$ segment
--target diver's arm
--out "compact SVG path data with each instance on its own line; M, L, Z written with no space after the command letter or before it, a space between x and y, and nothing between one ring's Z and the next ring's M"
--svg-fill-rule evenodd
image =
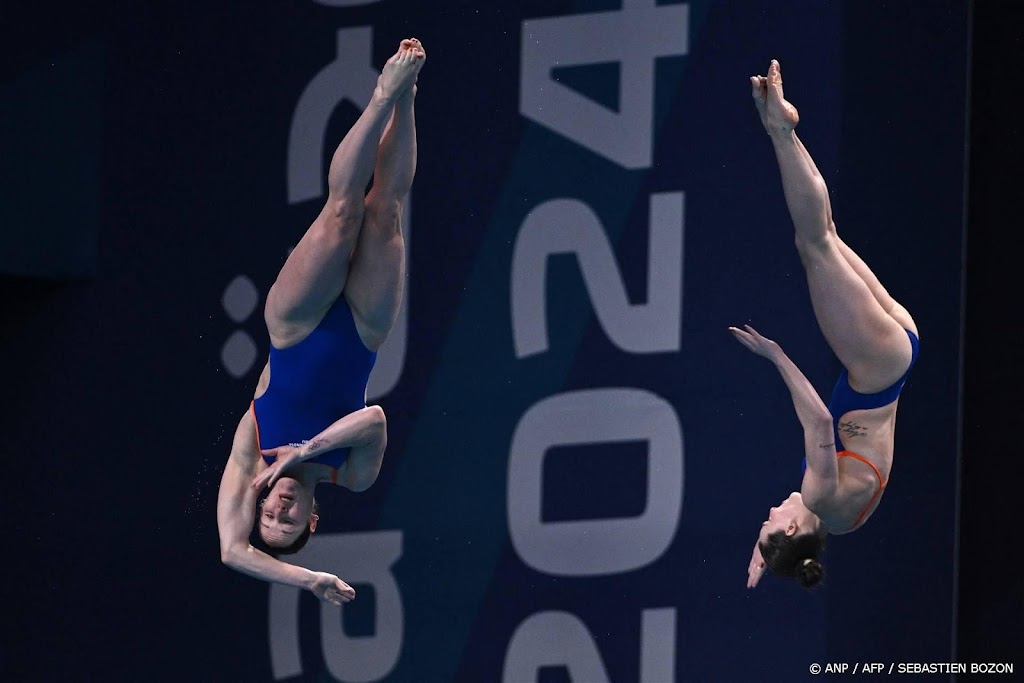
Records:
M796 413L806 433L821 437L827 436L829 441L832 439L831 415L814 388L799 369L776 342L760 334L751 325L745 325L743 330L733 327L728 328L737 340L752 352L773 362L789 389Z
M765 571L766 566L759 547L759 542L755 542L750 562L748 565L748 571L747 588L754 588L759 582Z
M788 387L799 419L803 427L806 467L801 488L801 492L808 507L815 511L818 503L833 498L838 485L838 465L832 416L811 384L791 359L779 348L779 358L774 362Z
M360 444L353 446L338 473L337 483L355 492L365 491L375 482L379 473L387 443L387 432L386 417L382 409L377 406L370 406L365 409L371 412L363 432L363 440Z
M265 487L272 487L279 477L289 468L323 453L340 448L350 448L350 453L338 472L338 484L356 491L363 491L372 484L378 474L387 440L385 414L379 406L373 405L354 411L335 422L301 446L283 446L262 451L264 455L275 458L275 462L252 481L252 488L257 491Z
M773 362L788 387L794 407L804 431L805 452L807 461L807 474L804 479L804 487L810 485L812 496L818 499L834 492L838 477L838 472L831 414L812 385L776 342L761 335L748 324L744 330L733 327L729 328L738 341L755 353Z
M261 580L293 586L313 591L320 599L337 604L350 600L355 594L349 586L333 575L321 572L314 572L305 568L280 561L251 546L248 540L253 526L258 492L251 489L249 485L261 461L255 442L255 422L248 411L242 418L236 430L231 452L223 474L218 494L217 517L222 562L237 571Z
M834 456L834 438L831 415L814 388L795 364L780 348L774 364L788 387L797 416L804 430L806 444L821 448L832 447Z

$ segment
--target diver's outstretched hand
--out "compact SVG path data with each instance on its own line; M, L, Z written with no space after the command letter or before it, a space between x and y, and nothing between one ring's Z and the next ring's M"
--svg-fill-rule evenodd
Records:
M728 327L729 330L737 340L747 348L756 354L775 362L784 355L781 348L776 342L761 335L749 324L744 326L744 330L734 327Z
M338 606L351 601L355 598L355 592L353 588L336 576L325 572L314 572L314 578L309 588L321 601Z
M765 571L765 563L760 551L759 546L756 542L748 568L747 589L753 588L757 585Z
M786 135L794 129L799 121L799 115L797 109L784 98L780 65L778 61L773 59L770 65L767 76L751 76L752 95L763 126L770 135Z

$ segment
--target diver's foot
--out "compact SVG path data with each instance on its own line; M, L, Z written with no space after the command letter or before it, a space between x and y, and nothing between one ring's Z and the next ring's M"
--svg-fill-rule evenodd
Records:
M400 49L412 50L414 53L418 53L421 58L425 61L426 56L424 47L419 39L414 37L412 38L403 40L400 45ZM415 97L417 90L417 84L415 80L412 86L404 97Z
M378 80L376 95L388 103L394 103L398 98L411 91L414 86L419 72L425 62L426 54L417 40L403 40L396 53L387 61Z
M783 93L781 69L778 61L773 59L764 83L765 91L764 105L762 120L769 135L788 135L794 130L800 120L797 108L786 100ZM755 105L759 99L755 97Z

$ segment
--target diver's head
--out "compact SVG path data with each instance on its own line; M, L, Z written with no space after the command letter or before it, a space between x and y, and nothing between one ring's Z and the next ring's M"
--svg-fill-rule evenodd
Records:
M282 476L259 504L256 513L253 533L250 540L252 545L274 556L294 553L304 547L311 533L315 532L319 516L312 488L291 477Z
M758 541L759 549L767 567L780 576L796 577L805 588L811 588L820 583L824 576L823 566L818 559L824 546L824 527L819 518L805 506L800 493L794 492L778 506L770 509L768 519L763 522Z

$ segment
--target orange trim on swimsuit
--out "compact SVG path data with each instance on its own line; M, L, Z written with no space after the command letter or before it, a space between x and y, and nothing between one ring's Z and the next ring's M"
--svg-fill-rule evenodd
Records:
M875 464L866 458L847 450L837 451L837 457L844 457L842 456L852 457L870 466L875 473L880 483L879 487L859 516L854 524L850 528L850 530L857 528L861 523L873 504L884 489L886 488L887 480L883 480L879 470Z
M255 430L258 450L260 451L260 456L262 459L262 449L260 443L260 439L258 423L255 410L254 401L250 402L250 410L252 414L256 429ZM338 469L332 467L331 483L337 485Z

